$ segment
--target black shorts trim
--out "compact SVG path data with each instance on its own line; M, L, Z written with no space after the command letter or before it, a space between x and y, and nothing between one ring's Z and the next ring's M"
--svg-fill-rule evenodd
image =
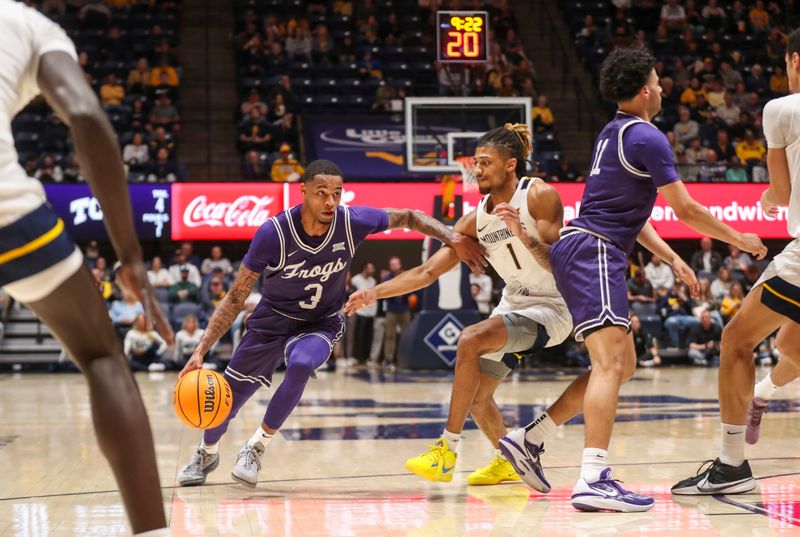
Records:
M505 353L500 361L507 366L512 372L516 368L523 358L545 348L550 339L545 327L541 324L537 322L537 338L531 348L523 351Z
M789 318L796 323L800 323L800 288L787 282L776 275L762 284L763 288L761 298L762 303L774 311Z

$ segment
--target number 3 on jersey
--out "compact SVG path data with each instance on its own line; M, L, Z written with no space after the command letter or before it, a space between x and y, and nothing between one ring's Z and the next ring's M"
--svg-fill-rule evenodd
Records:
M313 290L312 296L306 301L302 301L298 304L301 308L306 309L315 309L321 299L323 289L322 285L314 283L308 285L303 289L307 291Z

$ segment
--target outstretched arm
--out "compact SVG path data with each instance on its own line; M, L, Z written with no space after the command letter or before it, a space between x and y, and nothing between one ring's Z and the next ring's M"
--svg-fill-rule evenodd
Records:
M173 333L149 283L142 257L142 251L134 227L126 176L116 135L92 88L87 83L83 72L78 64L67 52L53 51L41 55L37 76L37 82L46 100L58 116L69 126L76 149L81 158L81 165L93 194L99 202L104 214L104 223L118 259L123 264L117 272L117 282L135 293L144 306L147 317L153 320L158 331L171 344L173 340Z
M191 370L198 369L202 366L203 358L207 353L228 330L244 307L245 301L250 294L260 274L250 270L242 265L230 290L216 307L202 336L200 342L180 374L182 376Z
M689 288L691 295L696 298L699 297L699 285L695 273L680 257L658 234L652 224L648 221L640 232L636 240L649 251L671 266L673 271Z
M383 210L389 215L389 229L406 228L414 230L434 238L451 247L460 259L465 262L474 273L484 273L484 267L488 266L484 248L475 240L458 232L454 231L435 219L419 211L408 209L401 209L387 208Z
M743 251L753 254L760 260L766 255L767 249L756 235L749 233L740 233L717 219L706 209L691 197L682 181L677 181L662 187L659 191L667 202L674 210L677 217L683 222L699 233L706 235L736 246Z
M359 310L372 304L379 299L403 295L426 287L434 282L442 275L458 265L459 259L454 250L450 247L445 246L439 250L424 263L372 288L360 290L350 295L347 303L344 308L344 312L351 316Z

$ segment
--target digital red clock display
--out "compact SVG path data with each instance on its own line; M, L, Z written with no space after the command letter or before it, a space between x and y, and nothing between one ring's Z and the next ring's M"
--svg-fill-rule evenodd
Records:
M437 38L438 62L485 62L488 58L488 12L460 11L437 11Z

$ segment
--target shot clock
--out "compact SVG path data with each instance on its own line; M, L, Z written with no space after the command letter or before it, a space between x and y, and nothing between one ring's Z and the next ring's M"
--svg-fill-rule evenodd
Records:
M437 61L442 62L460 62L464 63L485 62L488 58L488 13L483 11L437 11Z

